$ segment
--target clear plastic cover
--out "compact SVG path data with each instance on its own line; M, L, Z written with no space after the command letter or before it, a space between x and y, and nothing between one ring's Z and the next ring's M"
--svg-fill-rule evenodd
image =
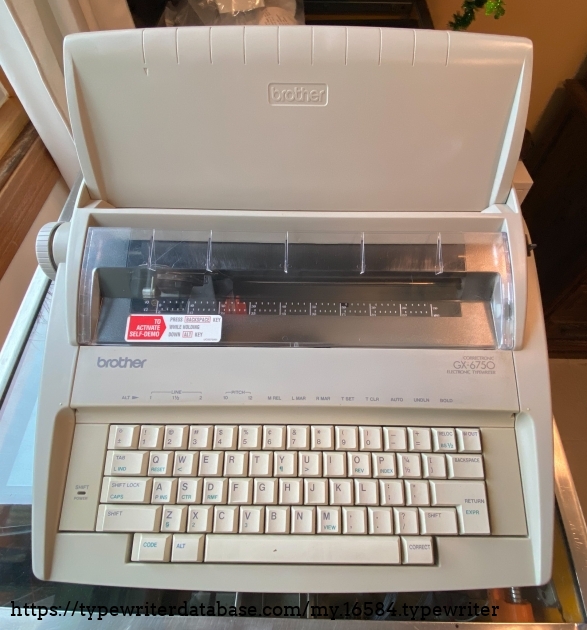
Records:
M80 344L168 343L234 345L493 348L511 349L513 344L513 305L508 243L505 233L361 233L311 232L256 233L148 230L93 227L88 232L80 282L78 334Z

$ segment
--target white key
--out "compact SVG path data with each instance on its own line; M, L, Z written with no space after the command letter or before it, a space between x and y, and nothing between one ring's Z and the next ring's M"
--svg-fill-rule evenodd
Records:
M263 449L272 450L285 450L286 427L285 426L263 425Z
M228 482L227 478L205 478L203 484L203 491L202 504L225 504L227 496Z
M289 534L290 528L290 507L287 506L266 507L265 529L265 533L270 534Z
M253 503L259 505L273 505L277 504L278 492L278 480L274 478L269 478L267 479L263 478L254 480L254 492Z
M310 446L309 430L309 426L291 425L287 425L287 449L300 451L303 450L308 450Z
M355 426L335 426L335 438L336 450L353 451L358 450L358 428Z
M188 427L185 425L169 425L165 427L164 448L171 450L171 449L184 450L187 448L188 440Z
M368 512L369 534L384 535L393 534L393 528L392 509L384 507L368 507Z
M240 508L240 516L239 533L260 534L264 532L264 522L265 508L262 506L249 506Z
M136 533L133 538L133 543L131 557L131 561L138 562L169 562L171 553L172 536L169 534L148 534Z
M384 441L384 451L407 451L407 444L406 429L401 427L386 427L383 429Z
M148 478L134 478L104 477L102 485L101 500L102 503L149 503L151 495L152 479Z
M446 469L446 457L442 454L422 454L423 474L424 478L446 478L447 474Z
M316 534L315 513L316 508L303 506L304 507L291 507L291 534Z
M372 456L373 476L377 478L391 478L396 477L396 461L395 454L391 453L373 453Z
M388 480L390 481L379 480L380 498L380 504L384 506L391 506L404 505L404 483L400 480Z
M178 480L176 478L170 479L162 478L160 479L154 479L153 484L151 503L158 504L175 503L177 492L177 484Z
M162 508L161 506L142 505L123 505L101 504L98 508L98 512L96 524L96 531L111 532L158 532L160 527Z
M165 506L163 509L161 527L162 532L186 532L186 525L188 508L187 504L182 506Z
M421 461L419 453L402 454L397 454L398 472L398 476L401 478L421 478Z
M325 425L313 425L311 428L311 448L314 450L334 450L334 427Z
M371 477L371 453L356 453L348 453L348 469L350 477Z
M274 453L274 475L277 477L295 477L297 473L297 460L298 454L291 452L283 452L279 451Z
M328 479L304 479L304 503L307 505L328 505Z
M439 535L457 535L458 533L456 510L453 508L420 508L420 530L422 534Z
M342 510L343 530L343 534L354 534L356 535L367 534L367 525L366 508L362 507L343 507Z
M431 433L430 429L418 427L408 427L408 445L410 451L432 451Z
M282 505L299 505L303 504L303 480L297 478L293 479L285 478L287 479L281 478L279 481L279 503Z
M212 531L213 519L213 506L189 506L187 528L188 533L204 533Z
M134 449L138 448L140 428L138 425L111 425L109 430L108 449Z
M199 476L218 476L222 475L224 456L224 452L214 451L205 451L200 453L199 462Z
M214 511L214 518L213 533L236 533L238 530L239 510L239 506L215 506Z
M490 535L490 528L485 483L476 481L430 481L430 486L433 506L456 506L459 524L459 533L469 535Z
M449 479L484 479L483 460L482 455L474 455L460 454L458 455L446 455L448 468L448 475Z
M252 477L271 477L273 472L273 452L262 451L260 452L251 452L249 455L249 475Z
M143 425L141 428L139 444L140 448L150 450L161 450L163 446L164 430L164 426L152 425Z
M354 483L355 499L355 505L379 505L378 494L378 481L373 479L355 479Z
M342 532L341 517L341 507L317 507L317 534L338 534Z
M224 459L224 476L237 477L246 477L248 470L248 465L249 453L242 451L236 451L234 452L226 453Z
M261 448L262 440L262 433L260 425L243 425L239 427L239 442L238 448L242 450L258 450Z
M321 477L322 473L322 453L316 452L299 452L298 469L298 474L303 477Z
M324 477L346 477L346 453L340 452L325 452L323 455L323 461Z
M170 451L151 451L149 458L148 475L153 476L171 476L173 468L174 458L174 453Z
M203 561L205 536L198 534L191 534L183 535L174 535L172 545L171 562L185 562L194 563Z
M456 433L454 429L450 428L433 428L432 432L433 450L436 452L455 452L457 449Z
M479 429L473 429L457 428L457 443L459 452L464 452L479 453L482 451L481 444L481 433Z
M406 505L410 505L425 506L430 505L429 486L427 481L405 481L405 489Z
M233 425L216 425L214 432L214 443L213 448L216 450L235 450L237 446L238 431L238 427Z
M195 476L197 473L199 452L179 451L175 451L173 474L175 476Z
M197 504L201 503L202 495L203 482L202 478L179 478L178 482L177 499L177 504Z
M409 507L403 508L393 508L394 516L394 529L396 534L407 535L417 535L419 532L419 517L417 508Z
M212 447L213 427L209 425L194 425L190 427L189 440L189 444L188 448L191 450L210 450Z
M360 449L362 451L379 451L383 450L382 430L381 427L359 427Z
M353 481L349 479L329 479L329 487L330 505L353 505Z
M205 555L206 562L215 563L277 564L330 565L396 565L401 563L400 548L400 539L396 536L349 536L344 538L340 536L297 536L287 535L265 536L225 535L207 535Z
M148 453L144 451L107 451L104 475L129 476L143 476L147 474L148 457Z
M425 565L434 564L434 555L432 543L432 538L423 536L418 536L414 537L409 536L405 537L402 537L402 548L403 564L414 564Z
M253 489L253 479L249 478L229 478L228 504L232 504L247 505L252 503Z

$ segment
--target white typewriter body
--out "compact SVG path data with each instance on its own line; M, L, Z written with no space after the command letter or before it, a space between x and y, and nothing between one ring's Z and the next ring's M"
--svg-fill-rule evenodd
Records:
M511 183L522 140L530 87L532 48L527 40L444 32L334 27L204 27L83 34L65 40L65 66L70 117L84 180L71 221L54 231L52 256L57 268L38 416L34 475L33 562L35 575L46 580L171 589L284 592L366 592L463 589L543 584L550 578L554 510L552 432L548 362L538 283L521 213Z

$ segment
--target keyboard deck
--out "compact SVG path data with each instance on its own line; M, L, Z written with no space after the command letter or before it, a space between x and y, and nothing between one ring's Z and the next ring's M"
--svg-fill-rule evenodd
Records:
M480 428L295 425L123 425L110 425L107 453L95 531L134 533L131 562L331 564L403 564L432 565L438 562L434 542L436 536L488 536L490 530Z

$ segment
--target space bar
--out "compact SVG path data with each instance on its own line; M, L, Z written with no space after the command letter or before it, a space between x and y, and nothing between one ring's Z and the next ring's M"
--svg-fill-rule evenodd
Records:
M206 536L205 562L214 563L248 563L263 564L267 563L288 564L333 564L378 565L401 564L399 536L365 536L357 537L318 535L252 535L210 534Z

